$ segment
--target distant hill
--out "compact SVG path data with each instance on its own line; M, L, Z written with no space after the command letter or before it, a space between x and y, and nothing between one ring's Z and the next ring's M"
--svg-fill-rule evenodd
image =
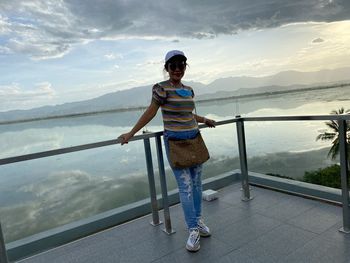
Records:
M313 72L286 71L274 75L262 77L234 77L218 79L207 85L197 82L186 82L184 83L194 88L197 100L205 100L223 97L224 98L228 97L279 91L290 91L298 89L328 85L336 83L350 83L350 67L331 70L324 70ZM145 107L150 103L151 97L151 85L150 85L109 93L89 100L66 103L59 105L41 107L28 110L16 110L5 112L0 112L0 123L10 122L29 119L38 119L50 117L81 114L94 112L109 111L119 109L123 109Z
M0 112L0 123L31 119L40 119L50 117L58 116L75 115L83 113L99 112L104 111L109 111L117 109L122 109L146 107L150 103L152 94L152 85L148 85L110 93L92 99L81 101L73 102L50 106L45 106L27 110L15 110L4 112ZM186 84L191 86L198 90L205 86L204 84L196 82L185 82Z
M205 101L225 99L262 96L266 96L270 95L287 93L294 92L300 92L304 91L334 88L344 86L350 86L350 81L336 82L323 84L303 85L276 86L264 86L264 87L240 89L233 91L220 91L213 93L201 95L197 98L197 101Z
M331 83L338 82L349 82L350 78L350 67L331 70L324 70L313 72L285 71L274 75L262 77L234 77L222 78L214 81L205 87L201 90L201 94L214 93L218 91L232 91L240 89L255 88L259 87L276 86L306 85L311 85L315 86L319 84Z

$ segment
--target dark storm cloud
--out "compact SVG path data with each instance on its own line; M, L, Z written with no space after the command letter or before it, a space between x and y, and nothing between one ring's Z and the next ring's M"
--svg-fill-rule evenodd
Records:
M174 1L117 0L110 0L98 1L94 0L48 1L41 0L33 1L24 1L14 0L0 3L0 37L3 36L7 40L0 42L2 49L7 48L14 52L21 52L38 59L62 56L69 51L72 45L97 39L118 39L126 37L180 37L201 39L208 38L214 38L221 34L235 34L242 30L276 27L288 23L314 21L322 21L329 22L350 19L350 0L297 0L293 1L277 0L238 0L214 1L210 0Z
M321 38L317 38L313 40L312 43L320 43L325 41Z

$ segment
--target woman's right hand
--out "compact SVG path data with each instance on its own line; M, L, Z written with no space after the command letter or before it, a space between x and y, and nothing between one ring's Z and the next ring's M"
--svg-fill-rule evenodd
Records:
M130 132L126 133L125 133L119 136L118 139L122 140L121 141L121 145L126 144L127 144L129 140L133 137L133 134Z

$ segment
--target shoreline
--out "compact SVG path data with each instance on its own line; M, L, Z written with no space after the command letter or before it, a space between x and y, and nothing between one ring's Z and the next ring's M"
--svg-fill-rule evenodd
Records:
M305 91L309 91L320 90L337 88L346 86L350 86L350 83L342 83L340 84L336 84L324 86L318 86L314 87L304 88L289 90L274 91L268 92L257 93L234 96L233 96L218 98L205 99L197 101L195 102L197 103L210 102L214 101L231 100L242 98L250 98L267 96L284 94L291 93L296 93Z
M98 111L85 112L51 116L43 117L37 117L25 119L14 120L4 121L0 121L0 125L16 124L19 123L32 122L45 120L66 118L70 118L88 116L101 114L108 113L116 113L121 112L138 111L143 110L148 106L136 106L138 107L119 108L106 110ZM291 90L285 90L269 92L256 93L236 96L231 96L227 97L206 99L196 101L198 104L211 102L216 101L232 100L236 99L247 98L257 98L267 96L285 94L296 93L300 92L309 91L329 89L337 88L346 86L350 86L350 83L340 83L342 84L337 84L322 86L311 87Z

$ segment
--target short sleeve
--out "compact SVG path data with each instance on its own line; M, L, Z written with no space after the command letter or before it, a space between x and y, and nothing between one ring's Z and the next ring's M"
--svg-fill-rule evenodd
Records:
M166 92L163 87L158 84L155 84L152 89L152 100L156 102L159 105L164 105L166 102L167 96Z

